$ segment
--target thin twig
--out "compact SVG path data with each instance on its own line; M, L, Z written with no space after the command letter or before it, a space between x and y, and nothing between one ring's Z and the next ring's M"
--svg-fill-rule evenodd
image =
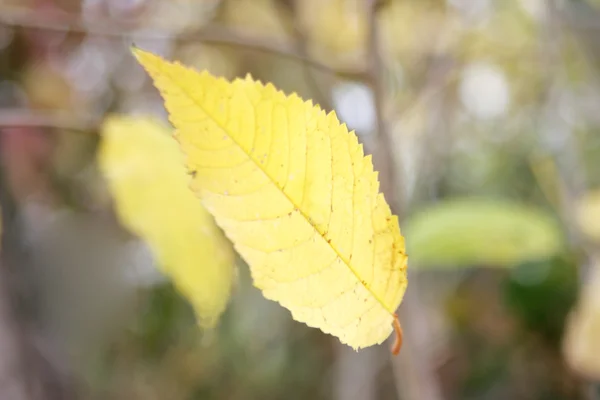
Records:
M16 108L18 109L0 109L0 127L6 128L9 127L31 127L54 128L73 130L88 130L96 127L101 119L90 117L83 118L74 116L59 112L44 112L35 110Z
M361 81L365 76L365 71L357 69L335 69L323 63L304 55L296 49L294 45L285 40L277 41L266 39L233 29L215 25L207 25L194 32L179 34L158 30L147 26L137 27L128 20L127 24L108 19L98 18L88 21L83 21L79 16L63 13L42 13L26 9L22 7L5 7L0 9L0 24L27 28L61 32L78 32L92 35L119 38L130 38L134 40L173 40L179 42L186 42L195 41L243 48L273 54L303 62L315 69L331 74L350 77Z

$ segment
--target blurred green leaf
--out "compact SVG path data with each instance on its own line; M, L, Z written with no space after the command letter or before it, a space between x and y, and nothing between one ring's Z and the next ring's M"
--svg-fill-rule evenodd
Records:
M445 201L420 211L405 223L403 232L407 241L407 252L413 268L435 267L470 266L509 267L521 262L546 258L556 253L562 246L562 234L553 218L541 210L508 201L490 200L479 198L464 198Z
M515 268L505 286L505 301L514 314L521 319L523 325L527 328L538 333L555 345L559 343L564 327L565 319L576 301L578 290L578 277L576 260L561 256L550 259L523 263Z

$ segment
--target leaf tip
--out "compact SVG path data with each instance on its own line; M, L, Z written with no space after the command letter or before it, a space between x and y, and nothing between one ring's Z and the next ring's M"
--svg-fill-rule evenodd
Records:
M149 72L148 67L160 57L148 51L142 49L138 47L134 44L131 44L130 50L133 55L136 59L142 66L145 69Z
M139 58L143 52L144 51L140 48L134 43L132 43L131 47L130 45L130 50L134 57L139 60Z
M145 69L146 67L145 59L147 58L148 54L148 53L143 50L135 45L135 44L130 45L130 50L132 54L140 65Z
M393 345L391 349L392 354L394 355L398 355L401 349L403 342L403 333L397 314L394 314L394 318L393 325L396 337Z

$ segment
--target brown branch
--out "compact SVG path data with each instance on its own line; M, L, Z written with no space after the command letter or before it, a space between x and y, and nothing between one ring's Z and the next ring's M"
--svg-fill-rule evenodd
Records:
M404 399L437 400L442 398L441 391L427 352L421 346L428 337L424 333L420 301L418 297L418 288L409 289L405 295L401 314L403 320L408 322L404 330L405 338L404 345L398 356L393 356L392 365L396 377L399 396ZM374 93L377 123L377 131L373 151L373 160L376 168L380 173L381 189L386 197L393 212L401 218L405 214L404 199L401 194L402 184L402 179L397 173L398 167L395 162L393 154L394 145L384 112L384 107L386 92L385 85L382 75L386 69L381 55L378 24L377 20L378 0L371 0L369 11L369 29L368 54L370 62L369 77Z
M53 128L72 130L87 130L95 128L100 122L101 118L85 117L87 118L76 117L60 112L48 112L17 108L18 109L0 109L0 128L15 127L30 127Z
M381 76L384 70L384 65L379 46L379 33L377 21L377 13L378 5L376 0L372 0L364 5L368 14L369 34L367 46L368 68L368 82L371 86L374 96L376 116L376 130L373 140L363 141L366 152L373 155L374 168L379 172L380 189L383 193L393 213L398 215L402 209L398 196L399 189L402 185L400 179L397 175L395 161L393 157L393 146L390 133L384 113L385 93L385 85ZM377 395L377 370L384 365L389 349L382 351L378 349L356 353L352 352L342 345L338 351L336 367L338 378L335 387L335 398L341 399L359 395L361 399L375 399ZM396 331L396 343L391 347L392 353L400 352L398 356L393 355L392 367L400 360L406 360L409 355L414 360L414 343L409 336L401 349L403 333L397 318L393 324ZM403 381L400 390L409 395L400 397L407 400L419 399L432 400L432 397L425 397L412 396L412 392L406 389L414 387L409 381L405 386ZM407 373L412 370L405 365Z
M182 34L177 34L166 31L157 30L147 26L137 26L129 21L125 24L108 19L96 18L91 21L82 21L79 16L63 13L44 13L28 10L22 7L5 7L0 9L0 24L27 28L61 32L78 32L93 35L120 38L129 37L133 40L163 40L168 39L180 42L189 42L196 41L227 46L238 47L273 54L303 62L315 69L331 74L348 77L359 80L364 79L365 71L354 69L334 69L323 63L308 57L296 49L294 45L286 40L276 41L250 35L246 32L215 25L207 25L194 32Z
M378 0L371 0L368 12L368 17L369 31L367 55L369 57L368 78L374 93L374 97L376 116L376 132L375 141L370 152L373 154L373 160L375 168L379 173L379 177L381 188L394 214L399 215L400 211L400 203L398 194L398 190L401 186L398 176L397 178L395 161L391 152L393 147L391 136L384 113L385 91L384 82L381 76L384 72L384 65L379 46L379 31L377 21Z

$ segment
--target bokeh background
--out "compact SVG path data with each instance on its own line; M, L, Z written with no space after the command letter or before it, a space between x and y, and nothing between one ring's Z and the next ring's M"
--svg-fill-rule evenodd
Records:
M295 399L376 400L509 399L600 399L600 355L600 175L600 1L591 0L0 0L0 129L2 240L0 295L0 398L10 400L57 399ZM406 340L400 356L391 357L388 343L356 353L329 336L292 320L289 312L264 298L251 282L247 266L239 258L232 299L216 330L204 332L198 329L192 309L158 270L150 247L121 224L95 159L103 120L113 114L167 118L161 99L129 51L130 44L229 79L247 74L316 102L354 129L381 172L382 188L400 219L409 257L409 289L399 311Z

